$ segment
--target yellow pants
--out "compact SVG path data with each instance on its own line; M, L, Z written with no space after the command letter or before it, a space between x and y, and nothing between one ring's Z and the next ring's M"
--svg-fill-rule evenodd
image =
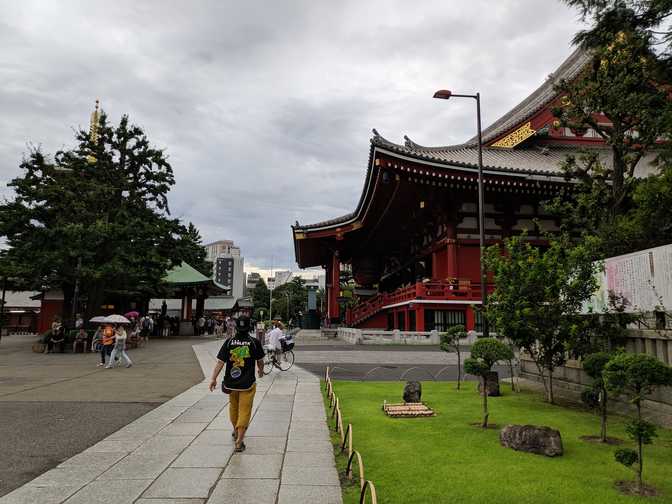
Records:
M229 405L229 411L231 423L237 428L247 428L250 422L253 402L256 391L256 382L250 389L243 391L232 391L229 396L230 400Z

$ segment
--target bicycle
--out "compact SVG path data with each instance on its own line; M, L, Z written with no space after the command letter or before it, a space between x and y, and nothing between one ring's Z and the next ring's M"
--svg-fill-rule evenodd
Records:
M288 350L283 350L276 358L276 352L273 350L268 350L264 357L264 373L268 374L272 371L274 367L282 371L287 371L294 365L294 353L290 348Z

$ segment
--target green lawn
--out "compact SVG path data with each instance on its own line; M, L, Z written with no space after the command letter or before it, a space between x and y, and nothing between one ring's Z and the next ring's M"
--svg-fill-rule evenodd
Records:
M562 457L551 458L514 451L500 446L497 429L483 430L468 424L481 418L481 400L475 390L475 382L467 382L459 393L452 382L423 382L423 399L436 413L436 417L412 419L394 419L386 417L381 410L382 401L400 402L403 382L361 382L333 381L334 389L340 400L345 425L353 423L353 446L362 454L366 478L374 482L380 503L393 504L427 503L566 504L610 504L643 502L672 503L672 431L661 429L654 445L645 447L644 479L662 493L657 498L639 498L623 496L612 486L616 479L633 479L634 473L617 463L613 458L614 447L583 442L579 436L599 434L599 418L587 412L546 404L539 395L529 392L513 393L503 384L503 397L489 399L490 421L502 426L508 423L546 425L560 430L565 452ZM609 435L625 439L624 417L610 417ZM346 485L343 492L345 504L356 503L359 495L357 485ZM346 456L337 456L339 471L344 472Z

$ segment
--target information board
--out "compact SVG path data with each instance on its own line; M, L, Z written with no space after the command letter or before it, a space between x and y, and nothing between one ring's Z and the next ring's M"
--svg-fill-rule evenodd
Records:
M601 312L607 310L609 303L609 291L621 296L627 301L626 312L651 312L661 308L672 309L672 245L666 245L629 254L609 258L604 261L604 269L599 274L599 287L595 294L585 306L584 311Z

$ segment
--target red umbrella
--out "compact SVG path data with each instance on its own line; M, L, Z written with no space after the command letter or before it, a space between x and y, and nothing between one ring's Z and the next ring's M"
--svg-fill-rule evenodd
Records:
M131 311L123 315L125 316L125 317L130 319L131 318L139 318L140 315L139 312L135 311Z

